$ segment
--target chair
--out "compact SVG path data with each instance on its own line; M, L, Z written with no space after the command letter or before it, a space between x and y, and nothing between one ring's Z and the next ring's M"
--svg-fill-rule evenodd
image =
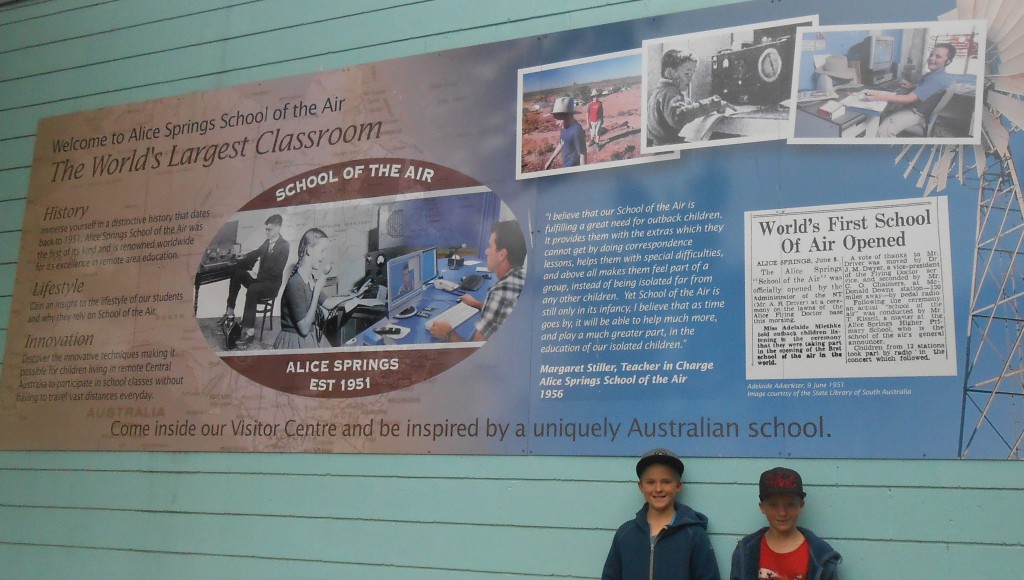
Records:
M934 134L936 123L944 109L946 109L954 96L960 89L959 83L952 83L945 91L942 97L929 117L927 127L927 136L932 137Z
M926 127L914 126L902 131L901 135L920 137L930 137L934 136L936 122L939 118L942 112L947 106L960 88L958 83L953 83L948 86L928 118Z
M270 318L270 330L273 330L273 315L276 299L276 295L259 300L256 304L256 315L263 315L260 328L260 339L262 340L265 324L266 326L268 315Z

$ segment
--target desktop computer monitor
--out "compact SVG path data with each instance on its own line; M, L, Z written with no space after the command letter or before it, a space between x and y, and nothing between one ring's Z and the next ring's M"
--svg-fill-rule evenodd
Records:
M400 318L411 316L416 313L415 304L424 290L423 281L422 252L419 251L393 258L387 262L388 316Z
M871 70L878 71L887 71L891 69L893 63L895 48L895 38L886 36L871 36L870 40L869 61Z
M437 265L437 247L431 247L421 251L422 282L425 283L429 282L438 276Z
M869 35L852 47L850 51L852 60L860 62L861 83L871 86L878 86L893 80L894 76L894 61L896 57L896 40L893 36Z

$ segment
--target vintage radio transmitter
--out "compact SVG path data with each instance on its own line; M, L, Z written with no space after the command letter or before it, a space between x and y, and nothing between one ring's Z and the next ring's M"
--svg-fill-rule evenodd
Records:
M241 246L237 242L238 221L229 221L217 233L202 256L200 263L200 272L212 271L232 267L241 253Z
M729 103L741 105L767 105L776 104L788 98L791 90L792 70L794 43L791 37L737 50L725 51L712 56L712 93L717 95Z

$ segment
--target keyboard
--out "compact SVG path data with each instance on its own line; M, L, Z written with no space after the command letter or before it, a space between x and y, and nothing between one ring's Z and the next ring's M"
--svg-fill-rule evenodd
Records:
M894 93L900 95L904 95L908 94L914 90L915 86L903 86L900 80L894 79L875 86L875 90L881 90Z
M877 90L881 90L885 91L894 92L901 86L899 80L893 79L875 85L873 88Z
M462 302L459 302L453 306L425 323L425 327L430 330L436 322L440 321L449 323L453 329L456 328L475 314L480 311Z

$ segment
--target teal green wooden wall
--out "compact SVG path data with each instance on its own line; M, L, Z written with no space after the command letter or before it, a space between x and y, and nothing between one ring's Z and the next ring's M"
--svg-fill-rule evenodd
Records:
M58 578L315 577L380 579L447 579L556 577L598 577L614 529L640 506L630 458L304 455L167 453L0 453L0 578ZM614 0L483 1L477 0L307 0L303 1L177 0L43 0L0 7L0 346L5 342L36 124L41 117L396 57L728 3L724 1ZM843 577L909 579L1020 578L1024 569L1024 466L1019 462L803 460L785 462L803 472L810 492L803 522L827 538L844 554ZM713 541L724 574L736 539L763 523L756 506L756 475L781 459L688 459L683 500L711 516Z

